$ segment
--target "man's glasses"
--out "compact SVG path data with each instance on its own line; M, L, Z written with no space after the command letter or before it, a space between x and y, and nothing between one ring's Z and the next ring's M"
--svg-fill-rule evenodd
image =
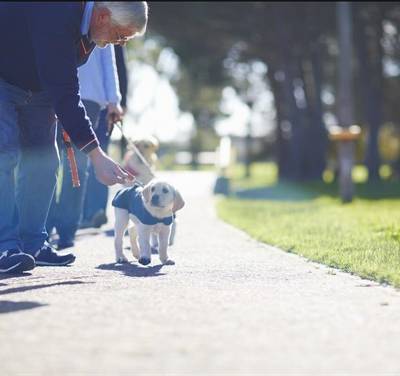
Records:
M123 45L131 39L132 37L121 36L118 32L119 31L115 31L114 34L117 38L111 41L112 44L118 44Z

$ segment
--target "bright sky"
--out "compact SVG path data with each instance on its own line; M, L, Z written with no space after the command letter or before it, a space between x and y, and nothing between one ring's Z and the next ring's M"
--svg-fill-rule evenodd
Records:
M193 126L193 119L191 114L186 113L181 113L178 107L178 99L168 80L159 76L155 69L148 65L138 64L132 61L128 67L129 75L129 90L127 103L128 111L124 119L124 132L126 136L138 137L150 134L156 136L160 141L165 142L177 141L186 142L190 137ZM120 136L117 131L114 137L119 138Z
M267 133L272 130L275 124L274 121L275 114L273 106L273 100L271 92L267 91L259 95L254 105L254 110L252 114L249 108L238 96L235 90L231 87L226 87L223 91L221 106L222 111L231 115L223 120L217 122L216 127L217 132L220 136L231 135L245 137L248 132L249 122L251 119L251 135L254 137L263 136Z

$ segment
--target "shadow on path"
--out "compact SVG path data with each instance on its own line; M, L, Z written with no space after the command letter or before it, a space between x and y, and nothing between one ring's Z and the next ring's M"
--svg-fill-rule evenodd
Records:
M12 278L19 278L17 279L24 277L32 276L32 274L28 272L25 272L21 273L8 273L0 275L0 280L4 280ZM4 284L0 284L0 286L2 285ZM5 283L4 285L6 285Z
M86 229L78 229L78 230L75 235L75 240L85 239L86 238L96 236L101 234L102 232L100 228L88 228ZM59 236L60 235L56 234L54 236L53 234L49 242L51 246L52 246L56 248L59 240ZM74 245L71 246L64 249L66 249L74 247Z
M115 234L114 229L107 229L109 230L104 230L103 233L108 237L114 237ZM124 237L128 237L129 234L127 229L124 234Z
M45 284L31 285L18 287L10 288L4 290L0 290L0 295L3 295L15 293L28 291L38 289L49 287L64 285L73 285L80 284L95 283L93 282L73 281L62 281L64 282L60 282Z
M31 301L24 301L16 302L4 300L0 300L0 314L10 313L18 311L31 309L40 307L45 306L49 305L47 304L43 304Z
M104 234L109 237L114 237L114 229L108 229L110 230L106 230L105 229Z
M76 234L76 238L84 238L93 236L101 234L102 232L100 228L91 228L89 229L80 229Z
M119 271L124 273L124 275L131 277L153 277L165 275L165 273L161 273L160 271L163 265L158 265L146 267L139 266L136 264L125 263L123 264L111 263L109 264L102 264L95 268L97 269L106 270Z

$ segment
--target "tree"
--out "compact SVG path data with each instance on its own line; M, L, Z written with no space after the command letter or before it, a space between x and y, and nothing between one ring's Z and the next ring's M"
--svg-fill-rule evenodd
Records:
M236 53L236 61L246 63L257 60L265 63L268 68L266 79L273 94L276 108L277 138L276 156L279 167L279 177L283 179L300 180L320 179L325 165L328 144L324 113L330 112L334 116L334 106L338 104L338 85L336 79L339 70L337 63L338 32L334 18L336 2L319 3L301 2L230 2L176 2L160 3L150 3L151 16L149 29L158 35L162 35L178 55L185 70L185 80L190 80L191 85L180 85L181 89L186 86L186 93L182 98L182 105L185 109L195 111L205 105L199 102L201 87L214 90L213 100L217 100L222 88L227 85L235 86L231 76L227 75L226 62L232 53ZM396 25L400 24L400 6L395 3L367 3L353 3L359 74L351 83L355 85L354 100L354 119L362 119L360 126L367 126L369 133L366 160L371 180L378 177L380 164L377 143L378 132L383 119L400 122L400 111L394 100L400 87L399 83L383 76L382 61L390 54L391 61L399 63L398 30ZM395 31L391 40L387 33L383 35L383 25L389 21ZM336 102L328 103L321 99L327 87ZM210 127L218 115L216 111L209 111ZM382 35L392 47L382 48ZM346 108L346 102L339 104L340 111Z

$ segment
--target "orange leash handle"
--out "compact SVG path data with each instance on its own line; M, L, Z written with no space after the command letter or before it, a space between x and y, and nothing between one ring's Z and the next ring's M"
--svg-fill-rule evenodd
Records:
M62 130L63 134L63 139L67 149L67 155L70 167L71 174L72 180L72 184L74 188L80 187L80 183L77 165L73 148L72 147L71 139L70 138L66 131L64 129Z

